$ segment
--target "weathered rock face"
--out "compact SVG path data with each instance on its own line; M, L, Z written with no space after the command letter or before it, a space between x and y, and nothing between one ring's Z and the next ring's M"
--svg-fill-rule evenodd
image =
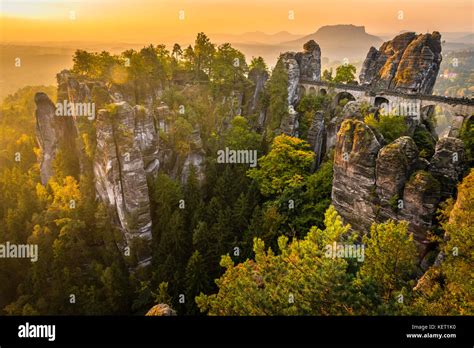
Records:
M381 201L387 203L392 200L401 196L405 182L415 167L418 157L418 149L412 138L406 136L397 139L390 144L382 148L377 157L376 168L376 176L377 180L376 187L376 192Z
M38 93L35 95L36 111L36 131L38 143L42 152L42 156L40 164L40 173L42 184L46 185L49 179L53 174L52 162L56 154L58 144L59 140L56 128L55 115L55 106L53 103L45 93Z
M191 146L191 152L185 157L184 162L182 168L181 176L181 180L183 183L186 182L189 176L191 166L193 166L196 171L198 181L204 180L204 171L203 171L205 159L205 153L203 147L201 136L199 130L194 130L191 136L190 142Z
M136 141L140 150L143 159L145 172L146 172L148 176L154 177L160 165L159 156L158 135L156 129L154 117L150 110L138 105L133 108L135 116L134 132Z
M463 175L467 169L463 142L459 139L450 137L446 137L440 139L436 144L435 153L430 162L429 170L433 175L441 184L441 195L443 198L447 198L451 196L455 193L457 183L461 180Z
M146 177L145 166L140 147L140 138L135 137L134 130L136 117L134 109L126 102L114 103L114 111L110 112L102 109L99 113L96 126L97 134L97 145L94 163L94 170L97 191L102 200L107 203L109 207L113 207L124 234L127 245L136 237L147 240L151 240L151 221L149 195Z
M253 93L250 100L248 110L248 114L250 115L256 112L259 114L257 123L259 127L263 127L265 120L265 110L263 107L259 108L259 101L264 90L265 84L268 80L269 76L268 72L260 69L251 69L248 75L249 80L253 82L254 86Z
M325 144L326 132L325 128L324 119L322 112L317 112L313 118L312 123L308 132L308 141L311 145L315 154L315 158L312 167L312 171L318 168L322 161L322 158L325 151Z
M312 40L309 40L304 46L304 51L296 53L294 52L287 52L281 55L280 59L283 63L287 72L288 78L288 99L289 113L288 117L283 118L281 122L280 128L283 133L293 136L298 136L298 129L299 125L298 120L298 114L295 110L299 97L299 86L300 80L304 79L314 81L320 81L321 69L320 49L318 44Z
M303 47L305 51L297 53L295 57L297 61L300 68L300 79L312 81L320 81L321 77L321 50L318 44L313 40L309 40Z
M346 222L350 223L354 229L367 231L371 224L376 218L377 211L375 203L376 165L376 158L381 146L371 129L361 121L352 119L348 119L343 122L337 136L334 159L334 172L332 194L332 202L336 209Z
M66 116L56 116L56 106L45 93L40 92L35 95L36 110L35 114L36 118L36 133L38 143L42 152L42 156L40 164L40 173L42 185L46 185L51 176L54 175L53 165L53 161L56 155L60 145L68 146L72 154L76 153L74 140L76 136L76 132L72 117Z
M364 116L360 111L362 107L363 102L359 101L349 101L344 107L340 115L329 120L325 126L325 151L327 152L334 148L336 141L336 137L341 125L344 120L349 119L356 119L362 121L364 120ZM378 114L378 107L373 107L369 109L369 113ZM380 137L378 133L374 132L381 145L383 145Z
M283 54L282 54L280 58L284 63L288 76L288 105L294 106L298 99L298 86L300 79L301 72L299 64L296 58L297 53L293 52L288 52Z
M409 221L409 230L413 232L414 238L419 244L427 244L426 238L427 232L433 225L433 219L440 201L440 183L428 172L420 170L414 173L406 183L403 192L403 207L399 212L399 219Z
M442 58L441 51L441 36L437 31L430 34L421 34L417 35L412 32L408 32L396 36L393 40L383 43L379 50L372 47L369 51L363 65L360 75L360 82L364 85L369 85L376 89L387 89L394 90L406 93L416 93L431 94L438 73Z
M45 95L37 95L38 140L46 155L42 165L42 179L45 183L52 174L51 163L60 144L69 142L81 146L83 133L90 137L90 130L95 128L97 145L93 157L86 159L83 149L75 152L83 171L85 161L90 161L94 171L98 197L107 205L115 222L121 230L124 238L121 247L130 246L136 237L146 243L137 243L141 246L132 251L141 266L148 263L149 257L147 245L151 237L151 226L150 201L146 177L153 179L160 165L159 156L159 139L155 119L152 111L141 106L131 107L119 91L114 92L103 83L97 81L77 80L67 70L58 74L58 101L72 103L100 103L96 110L102 105L112 103L111 111L102 110L96 112L95 119L87 119L83 117L54 117L54 106Z
M400 137L391 143L382 147L374 132L359 119L347 119L342 124L338 133L335 148L332 200L333 204L344 220L356 230L364 233L368 231L372 222L383 222L388 219L409 221L408 230L413 233L422 256L429 242L427 238L428 232L434 227L436 211L440 202L454 194L457 183L461 180L466 168L462 141L455 138L443 138L438 141L435 154L430 161L419 157L419 151L413 139L407 136Z

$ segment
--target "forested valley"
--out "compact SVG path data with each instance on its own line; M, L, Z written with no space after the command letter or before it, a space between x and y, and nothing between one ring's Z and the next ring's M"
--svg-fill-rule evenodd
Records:
M199 33L194 44L189 47L154 45L116 55L76 50L73 70L58 73L58 86L27 86L4 99L0 111L0 243L38 244L38 260L0 258L0 312L4 315L136 315L172 313L179 315L473 315L474 306L472 271L474 243L474 176L473 165L474 123L466 120L459 132L465 166L450 195L444 195L429 220L423 252L406 219L367 218L364 230L345 220L333 203L334 177L342 167L337 148L349 142L342 133L351 134L351 141L368 141L364 134L374 134L381 145L399 144L401 139L417 148L418 163L406 178L411 185L430 182L430 190L443 190L425 167L418 166L436 156L437 146L426 127L412 128L400 115L383 115L367 103L356 103L347 96L336 98L331 86L325 93L299 95L293 108L289 99L289 73L284 54L272 70L260 57L246 57L229 44L214 45L204 33ZM46 183L42 179L49 134L41 132L40 105L50 105L36 94L55 103L70 98L95 103L96 119L74 118L74 129L63 118L54 128L58 135ZM357 84L355 67L347 64L321 74L321 80L330 84ZM314 152L314 116L325 125L335 122L333 147L323 141L324 150ZM364 245L363 259L328 256L328 247L335 243ZM218 153L226 149L256 151L258 160L254 166L234 160L218 161ZM126 202L123 214L101 198L112 195L110 187L121 191L120 197ZM373 204L396 215L399 196L393 195L390 202ZM117 160L117 180L106 176L114 167ZM140 163L139 180L132 177L136 163ZM152 146L148 144L150 128L154 128ZM151 238L140 238L148 227ZM348 111L357 116L357 121L347 117ZM353 213L364 220L363 211ZM305 53L315 49L309 44Z

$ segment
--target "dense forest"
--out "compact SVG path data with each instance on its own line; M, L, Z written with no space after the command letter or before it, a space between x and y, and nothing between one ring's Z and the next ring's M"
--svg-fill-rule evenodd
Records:
M91 81L122 93L135 104L155 109L166 105L169 109L167 131L160 130L160 143L170 152L169 160L147 182L151 208L152 238L150 242L151 265L138 267L140 246L132 246L133 253L123 252L120 232L109 209L97 196L93 164L98 144L95 135L98 120L78 120L78 142L83 150L80 156L76 155L68 142L61 143L53 162L54 174L45 185L41 183L39 158L43 156L36 140L35 93L44 91L53 101L60 100L56 86L34 86L22 88L2 102L0 115L0 242L38 244L39 260L0 259L0 312L4 315L144 315L156 304L166 304L180 315L472 315L474 311L472 268L474 244L474 181L473 160L474 124L468 122L461 134L471 166L458 186L457 194L440 204L431 238L435 246L430 261L420 262L416 244L406 222L389 220L374 224L367 231L356 231L346 224L331 203L334 152L329 150L315 167L315 153L308 140L313 116L317 111L327 120L339 117L349 100L342 99L334 106L331 91L324 95L305 95L298 101L299 135L291 136L280 131L280 126L291 110L288 104L288 74L280 61L271 72L261 57L249 60L229 44L215 45L201 32L193 45L182 49L177 43L170 51L163 45L151 45L138 51L128 50L119 55L76 51L71 75L78 81ZM395 115L375 116L370 106L364 105L359 111L367 124L389 142L407 134L408 128L402 118ZM224 148L256 150L259 164L254 168L244 163L218 163L215 153ZM334 243L359 243L365 246L364 260L327 256L327 246ZM355 67L345 64L334 71L324 71L322 78L329 82L355 83ZM198 128L204 160L201 166L183 167L184 158L197 149L191 139ZM105 109L113 119L114 105L99 87L90 92L97 109ZM420 130L414 140L426 158L433 154L435 144ZM258 98L252 98L257 81L262 75L268 79ZM440 252L444 256L441 264L434 261Z

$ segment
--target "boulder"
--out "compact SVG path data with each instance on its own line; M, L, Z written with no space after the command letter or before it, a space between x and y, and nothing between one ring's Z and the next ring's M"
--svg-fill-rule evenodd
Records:
M172 309L169 305L165 304L158 304L154 306L144 315L147 316L175 316L177 315L176 311Z

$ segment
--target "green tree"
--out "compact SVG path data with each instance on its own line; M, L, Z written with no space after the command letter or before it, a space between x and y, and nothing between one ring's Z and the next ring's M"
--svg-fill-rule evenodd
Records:
M210 282L208 277L208 273L206 269L205 263L199 251L196 250L189 259L186 268L185 275L186 293L189 300L187 304L188 308L187 313L190 314L199 314L194 298L201 293L206 293L210 288Z
M212 72L212 64L215 52L215 45L211 43L207 35L202 32L199 32L195 41L194 52L195 73L198 74L203 71L208 75L206 76L211 76ZM200 77L196 74L196 78Z
M360 302L368 301L368 304L359 309L362 313L373 314L393 314L400 310L400 304L407 302L408 294L414 285L414 280L417 270L417 251L412 234L407 231L408 223L404 221L397 223L390 220L385 223L372 225L369 235L363 237L362 242L366 246L365 259L359 271L357 280L354 281L356 288L360 289L366 298Z
M338 66L336 69L336 75L333 80L334 82L339 83L354 83L355 81L355 76L356 70L355 66L354 66L350 64L343 64L345 65ZM328 78L327 74L324 78Z
M267 83L268 103L268 114L269 120L267 124L272 131L280 127L281 121L288 116L288 83L288 74L285 68L283 60L279 59L274 69L270 78Z
M248 176L253 179L258 183L261 193L266 196L270 196L282 193L287 188L293 188L303 186L304 180L309 174L314 155L310 148L309 144L303 140L285 135L280 135L274 139L271 150L267 155L260 158L258 168L252 169L248 171Z
M364 118L364 121L367 125L376 130L383 135L387 142L391 142L402 136L406 135L408 131L408 128L404 117L395 115L379 115L378 119L372 114L370 114Z
M224 43L218 47L217 51L214 56L212 62L213 69L210 75L211 85L215 93L218 95L222 94L227 95L232 91L242 88L246 79L244 75L248 70L244 54L235 49L228 43Z
M465 277L471 272L474 261L474 242L473 238L474 206L474 169L471 168L470 172L458 187L458 195L455 201L451 200L444 208L443 213L446 219L441 223L445 233L441 245L441 262L432 266L420 279L415 289L416 300L414 305L416 314L431 315L474 315L474 281L472 277Z
M322 74L322 80L326 82L330 82L333 81L333 71L331 67L329 70L325 69Z
M266 71L268 70L268 68L263 58L259 56L260 57L252 57L252 59L249 65L249 70Z
M266 252L264 243L259 239L255 239L254 245L255 259L235 265L228 255L222 257L221 265L226 268L226 272L217 282L219 289L218 293L210 295L200 295L195 299L201 311L212 315L319 315L350 314L350 276L346 274L347 263L344 259L326 257L324 252L325 246L348 235L350 226L343 224L333 207L329 208L326 214L326 230L322 231L316 228L312 229L303 240L295 240L289 244L287 237L281 236L278 241L280 253L276 254L270 249Z

